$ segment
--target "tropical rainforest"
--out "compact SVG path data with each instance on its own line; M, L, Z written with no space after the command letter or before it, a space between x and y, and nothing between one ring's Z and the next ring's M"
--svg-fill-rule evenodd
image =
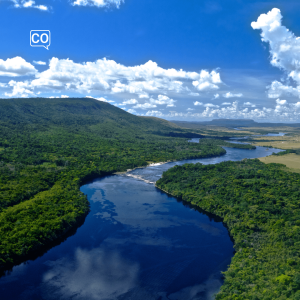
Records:
M231 144L221 139L208 138L190 129L184 129L164 120L156 118L134 116L108 103L86 98L50 99L35 98L31 99L0 99L0 267L4 271L7 267L24 260L33 253L37 253L80 225L89 211L89 203L85 195L78 190L83 183L94 178L147 165L152 162L157 162L223 155L227 152L220 146L255 149L250 145ZM188 143L189 138L202 138L199 143Z
M215 299L237 300L258 299L274 300L287 299L293 300L300 299L300 193L299 189L300 179L300 173L287 172L282 170L283 165L274 163L264 164L257 159L245 160L238 162L228 161L213 165L189 164L174 167L163 173L163 177L156 182L157 187L168 193L216 215L222 218L234 240L235 254L227 271L224 272L225 282Z

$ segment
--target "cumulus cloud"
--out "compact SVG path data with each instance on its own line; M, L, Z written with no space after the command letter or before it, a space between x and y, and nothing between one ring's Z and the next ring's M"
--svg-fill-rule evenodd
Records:
M211 103L207 103L202 106L207 107L220 107L217 105L215 105Z
M128 112L132 114L135 114L137 112L133 109L128 109L127 113Z
M59 97L60 96L53 97L55 96L51 96L48 98L68 98L70 97L66 95L62 95Z
M132 99L124 101L119 105L123 105L134 104L136 105L132 107L138 109L143 109L143 110L151 108L156 108L158 104L159 105L166 105L166 107L175 107L175 104L176 100L172 99L165 95L158 95L157 99L153 98L147 99L146 102L142 103L138 103L140 102L135 99Z
M24 97L33 96L36 94L30 90L30 84L28 81L22 82L17 82L13 80L11 80L8 84L12 89L11 93L7 92L6 91L5 96L12 97Z
M212 90L219 89L219 86L222 82L220 78L220 74L215 71L209 72L205 70L202 70L200 73L198 78L192 82L193 85L197 90L202 91L207 91Z
M157 100L152 98L150 98L150 103L155 104L162 105L166 105L168 107L174 107L175 105L176 100L171 99L168 97L164 95L158 95Z
M118 8L120 7L121 3L125 2L123 1L125 0L77 0L73 2L72 5L77 6L93 6L101 8L104 7L114 6Z
M146 110L146 109L158 107L154 104L149 103L145 103L143 104L138 104L132 107L134 108Z
M173 69L164 69L158 66L155 62L151 61L141 65L135 66L126 66L119 64L112 60L100 59L94 62L76 63L68 59L51 58L48 69L40 73L36 73L36 78L31 81L31 89L48 90L50 89L62 92L67 91L72 91L80 93L102 92L124 96L130 94L134 94L140 99L148 99L158 97L157 101L163 101L161 97L167 97L171 99L170 94L175 95L177 94L186 95L191 92L190 88L194 85L197 90L206 90L211 88L201 88L202 83L208 87L214 85L217 87L221 83L220 76L216 71L208 72L203 70L199 73ZM166 100L168 106L174 106L174 100Z
M139 102L135 99L131 99L129 100L123 101L122 105L123 103L123 105L132 104L136 104Z
M191 111L195 109L192 108L187 108L187 111Z
M41 65L46 65L46 62L40 61L33 61L34 64Z
M288 101L284 100L277 99L276 102L278 105L285 105L288 103L286 102Z
M217 93L213 95L215 96L211 99L213 100L219 98L221 96Z
M244 102L244 106L255 107L256 107L256 105L250 102Z
M86 98L89 98L104 102L112 103L116 101L114 101L105 99L104 97L100 97L98 98L90 96L86 96Z
M151 110L153 111L149 111L144 115L149 116L164 117L164 115L161 111L157 111Z
M269 47L271 56L270 64L284 71L288 78L292 80L296 85L296 87L285 85L275 80L269 87L268 94L269 98L277 98L284 94L297 96L300 97L300 45L300 38L295 36L289 29L282 25L282 16L280 11L278 8L274 8L266 14L261 14L256 21L251 23L252 28L261 30L261 36L263 42L269 43Z
M31 0L10 0L15 8L34 8L43 11L47 11L51 8L49 6L43 5L37 5L36 6L35 1Z
M143 92L139 94L139 98L149 98L149 94L147 93Z
M273 81L269 87L268 85L268 97L271 98L277 98L281 96L282 95L295 96L300 97L300 85L295 87L290 86L282 84L282 83L277 81Z
M201 102L195 101L194 104L196 106L202 106L204 104Z
M234 93L228 92L224 94L223 93L223 97L228 98L238 97L242 97L244 95L242 93L232 94Z
M289 103L285 100L276 99L276 103L274 108L268 108L264 107L261 109L250 107L244 107L244 105L240 106L237 100L232 103L226 102L222 104L227 106L221 108L217 107L213 107L210 105L202 105L206 108L202 112L198 113L193 113L189 111L186 113L171 111L165 114L160 111L149 111L144 115L149 115L168 119L181 117L191 119L219 118L246 119L266 120L273 121L291 122L298 121L300 116L300 102L294 103Z
M0 59L0 76L8 76L12 77L28 75L36 74L38 72L37 71L34 66L24 60L23 58L19 57L15 57L10 59L4 60Z
M188 94L191 96L199 96L201 94L198 93L192 92Z

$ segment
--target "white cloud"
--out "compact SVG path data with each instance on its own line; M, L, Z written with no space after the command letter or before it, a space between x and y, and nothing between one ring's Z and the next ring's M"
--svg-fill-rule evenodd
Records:
M94 62L76 63L68 59L51 58L49 68L45 71L36 74L36 79L32 80L31 85L32 89L38 89L45 90L49 89L62 91L74 91L79 93L102 92L113 94L119 94L124 99L125 95L134 94L140 98L150 98L149 94L152 93L151 97L158 96L164 94L171 99L169 95L180 94L186 96L190 91L189 86L195 85L195 80L202 84L206 84L206 79L208 87L212 84L216 85L221 82L219 74L214 71L210 73L202 70L200 73L171 69L164 69L158 66L155 62L149 61L142 65L129 67L119 64L112 60L100 59ZM173 105L171 103L166 105Z
M133 109L130 109L126 112L132 113L130 114L135 114L137 112Z
M46 62L40 61L33 61L34 64L41 65L46 65Z
M212 71L210 74L208 71L204 70L202 70L199 75L199 78L191 83L193 84L193 85L197 90L202 91L207 91L217 89L219 89L219 84L223 83L222 82L220 78L220 74L215 71Z
M288 103L286 102L288 101L284 100L277 99L276 102L278 105L285 105Z
M196 101L195 103L194 101L194 105L198 106L202 106L204 104L201 102Z
M95 6L100 8L103 7L114 6L118 8L120 7L121 3L125 2L123 1L125 0L77 0L73 2L72 5L76 6Z
M157 100L156 100L152 98L150 98L150 103L154 104L163 105L167 105L167 107L175 107L174 103L176 102L175 100L171 99L168 97L164 95L158 95L158 96Z
M213 118L252 119L259 120L281 122L290 122L299 121L300 113L300 102L294 103L289 103L285 100L276 99L276 103L274 108L268 108L264 107L261 109L250 107L245 107L239 105L238 101L231 103L226 102L221 105L229 105L221 108L217 107L212 107L207 105L203 111L199 113L192 113L189 111L185 113L181 112L171 111L165 114L160 111L149 111L145 114L148 115L169 119L172 118L185 118L190 120L193 119L200 120L198 119Z
M191 96L199 96L201 94L192 92L188 94Z
M277 98L284 94L297 96L300 97L300 38L296 36L284 26L281 25L282 16L280 11L278 8L274 8L266 14L261 14L258 18L256 22L252 22L251 25L253 29L260 29L261 33L262 41L269 43L270 47L271 60L270 63L274 66L284 71L288 78L292 79L296 83L296 87L285 85L275 80L269 87L268 94L269 98Z
M158 95L157 99L153 98L147 99L147 101L143 103L139 103L136 99L132 99L125 101L123 101L121 105L134 104L136 105L132 107L136 109L141 109L146 110L144 109L154 108L158 106L156 105L166 105L166 107L175 107L175 104L176 100L174 100L164 95Z
M192 108L187 108L187 111L191 111L195 109Z
M217 93L213 95L215 96L211 99L214 100L220 97L221 96Z
M244 106L256 107L256 105L250 102L244 102Z
M28 75L36 74L38 72L37 71L34 66L24 60L23 58L19 57L13 57L15 58L8 59L5 61L1 59L0 60L0 76L8 76L12 77Z
M139 102L135 99L131 99L129 100L123 101L122 105L123 103L123 105L132 104L136 104Z
M86 98L89 98L104 102L112 103L116 101L109 100L107 100L103 97L95 98L96 97L86 96Z
M268 97L271 98L277 98L281 96L282 95L289 95L296 96L300 97L300 85L295 87L285 85L280 82L274 80L270 86L268 86Z
M34 8L43 11L47 11L51 8L45 5L37 5L36 6L35 1L31 0L9 0L15 5L12 5L16 8Z
M158 111L157 111L151 110L153 111L149 111L144 115L149 116L163 117L164 115L162 112Z
M66 95L62 95L59 97L60 96L53 97L55 96L51 96L48 98L68 98L70 97Z
M137 108L145 110L150 108L154 108L158 106L155 105L150 103L146 103L142 104L138 104L134 106L133 107L133 108Z
M144 92L144 93L139 94L139 98L149 98L149 94Z
M23 82L17 82L13 80L11 80L8 84L11 88L12 86L12 92L10 93L5 92L5 96L12 97L24 97L32 96L36 95L29 89L30 85L31 84L27 81Z
M228 93L223 94L223 97L228 98L238 97L242 97L244 95L242 93L234 94L230 92L226 92Z
M211 103L207 103L202 106L207 107L214 107L218 108L220 106L216 105L215 105Z

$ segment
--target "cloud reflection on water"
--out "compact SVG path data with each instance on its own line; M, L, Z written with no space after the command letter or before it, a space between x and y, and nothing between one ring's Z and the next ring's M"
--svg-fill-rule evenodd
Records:
M46 263L53 268L46 272L43 277L44 285L43 287L45 299L72 299L76 300L83 299L114 299L130 290L136 286L139 269L137 264L125 260L116 252L110 252L100 249L86 250L79 248L75 251L74 259L62 258L64 259Z

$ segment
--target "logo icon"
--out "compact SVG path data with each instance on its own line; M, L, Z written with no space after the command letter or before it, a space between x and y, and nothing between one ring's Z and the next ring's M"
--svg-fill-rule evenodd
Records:
M48 47L50 46L51 42L51 35L50 30L31 30L30 33L30 45L33 47L43 47L49 50Z

